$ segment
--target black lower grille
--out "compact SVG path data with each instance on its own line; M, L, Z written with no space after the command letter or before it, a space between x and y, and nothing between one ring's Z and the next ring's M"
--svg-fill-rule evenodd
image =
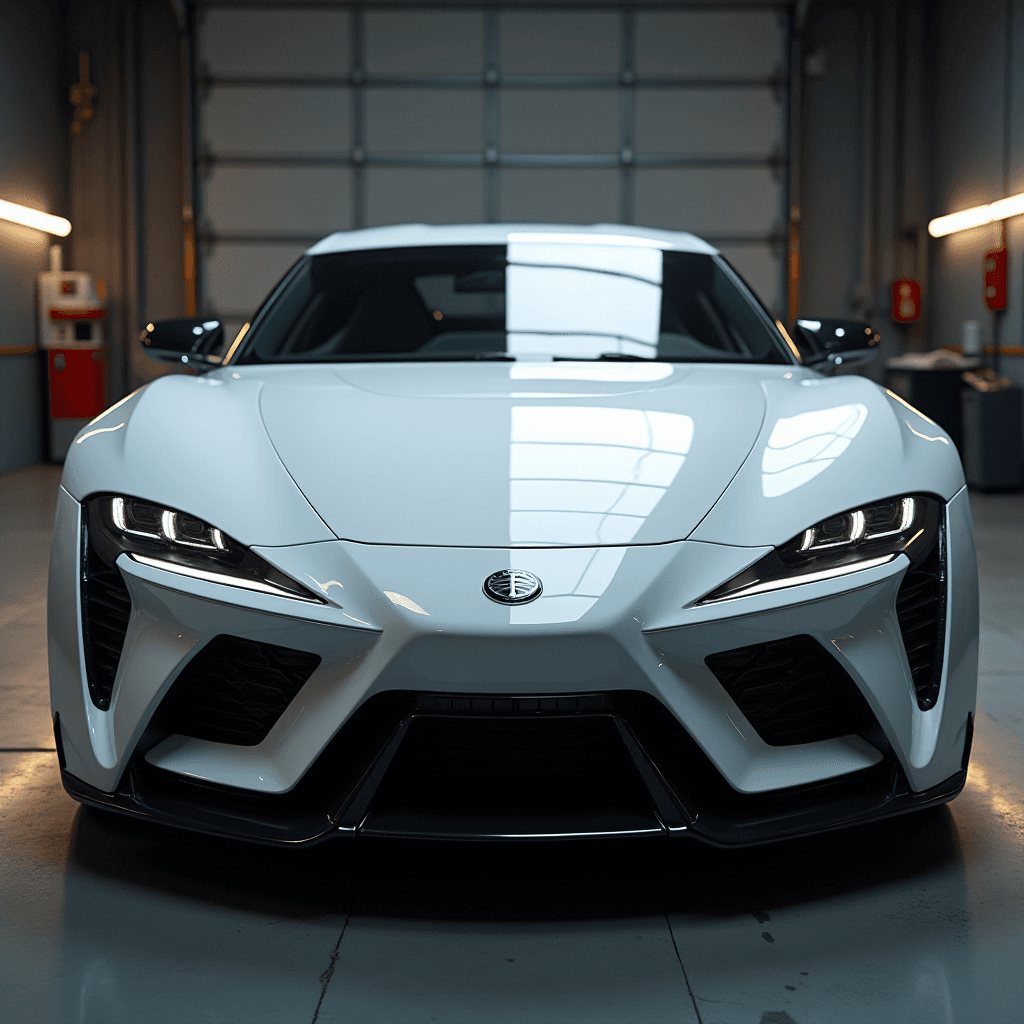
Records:
M921 710L927 710L934 706L938 697L943 664L946 604L946 580L944 539L941 529L934 546L927 556L906 572L896 599L896 611L914 685L917 702Z
M131 612L131 599L120 572L117 567L104 561L89 541L88 529L84 533L82 587L82 629L88 688L93 704L102 711L109 710L113 687Z
M441 835L449 837L563 836L601 833L658 834L663 828L651 810L651 799L610 715L568 715L559 716L527 715L476 717L470 715L428 714L415 716L359 828L364 835Z
M218 635L193 657L173 685L160 710L163 723L169 731L192 737L237 745L255 745L262 741L321 661L319 655L227 635Z
M864 696L845 670L813 637L802 635L736 649L708 656L705 661L755 730L767 744L778 746L812 742L867 731L876 723Z
M475 714L508 714L541 713L561 714L580 711L597 711L606 708L609 702L604 694L596 694L522 697L518 696L504 696L492 697L483 695L441 694L420 693L417 697L416 706L418 710Z

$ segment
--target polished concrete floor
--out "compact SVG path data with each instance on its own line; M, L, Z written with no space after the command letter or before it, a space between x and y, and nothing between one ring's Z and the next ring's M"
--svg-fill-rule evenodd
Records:
M301 852L267 849L149 826L78 807L63 793L57 773L47 701L45 638L45 576L57 470L40 468L0 477L0 1020L4 1024L114 1024L118 1022L516 1022L703 1022L707 1024L822 1024L829 1022L974 1022L996 1024L1024 1021L1024 495L973 498L982 574L981 673L974 756L966 791L949 807L825 836L737 853L655 841L515 846L360 841Z

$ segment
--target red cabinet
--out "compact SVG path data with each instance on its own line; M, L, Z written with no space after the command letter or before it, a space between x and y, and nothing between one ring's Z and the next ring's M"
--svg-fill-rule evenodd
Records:
M92 419L106 408L104 349L48 349L47 354L47 365L51 419Z

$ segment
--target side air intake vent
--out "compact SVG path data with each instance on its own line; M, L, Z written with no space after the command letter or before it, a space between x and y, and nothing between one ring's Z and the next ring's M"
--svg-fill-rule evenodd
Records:
M896 611L920 709L927 710L934 706L938 697L943 665L947 584L944 533L940 525L936 541L928 555L906 572L896 598Z
M263 740L321 661L319 655L227 635L218 635L193 657L174 684L161 707L162 722L172 733L236 745L255 745Z
M705 662L764 741L773 746L807 743L866 731L876 723L865 699L856 685L839 663L813 637L802 635L736 649L708 656Z
M109 710L114 682L131 614L131 599L120 572L115 565L103 558L91 540L87 521L83 529L82 572L82 628L88 687L92 703L103 712Z

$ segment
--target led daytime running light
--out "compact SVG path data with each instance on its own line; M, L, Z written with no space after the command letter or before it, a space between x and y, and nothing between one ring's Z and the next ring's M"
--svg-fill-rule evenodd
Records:
M182 535L178 528L178 521L180 514L167 510L163 510L161 518L161 527L165 538L175 544L207 551L227 551L227 545L220 529L210 527L212 544L208 544L188 538Z
M718 598L712 599L711 604L719 602L816 582L847 575L879 566L890 562L898 556L895 552L884 556L864 560L846 565L778 579L758 582Z
M228 545L223 533L217 528L209 527L212 544L186 537L179 528L179 520L182 514L166 509L161 510L160 519L160 532L154 532L130 527L128 523L126 499L120 496L116 496L111 499L111 516L114 526L124 534L157 541L167 541L172 544L210 552L227 552Z
M203 570L160 559L155 559L133 552L128 555L132 560L152 568L199 580L312 603L317 603L316 601L262 581L237 577L231 575Z
M127 525L126 502L123 497L115 497L112 499L111 510L112 519L117 529L128 535L135 536L158 541L163 539L162 534L133 528Z

